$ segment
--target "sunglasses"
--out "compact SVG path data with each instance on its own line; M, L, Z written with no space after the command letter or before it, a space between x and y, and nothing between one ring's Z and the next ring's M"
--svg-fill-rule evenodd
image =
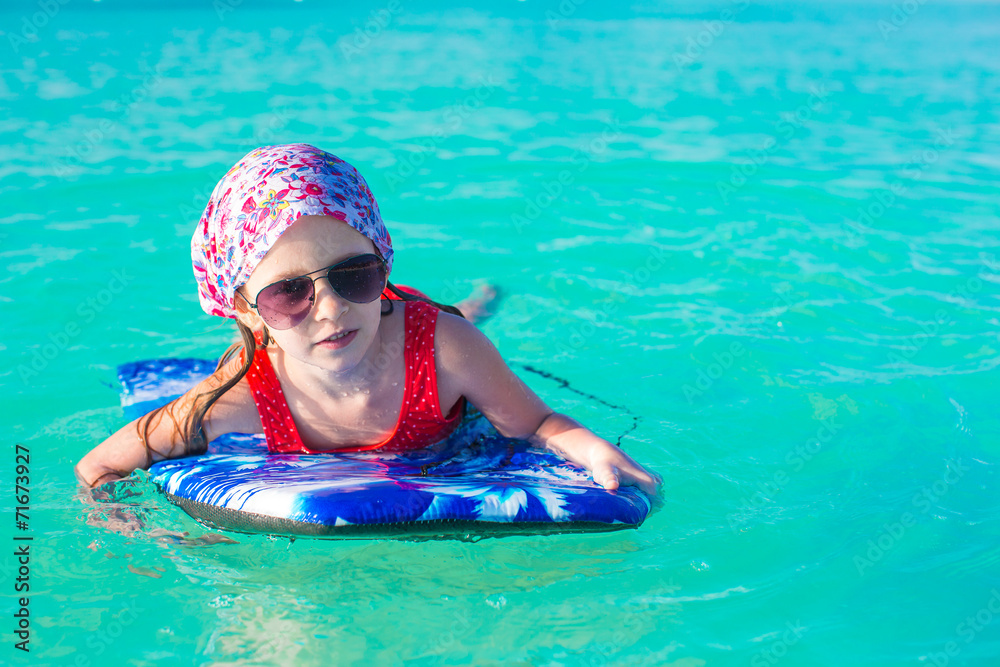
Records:
M244 297L250 307L256 309L261 318L275 330L290 329L304 320L313 306L315 293L315 281L323 277L311 278L309 273L304 275L275 282L261 289L256 296L256 303L251 303ZM387 275L385 260L374 254L364 254L350 258L330 267L311 272L324 271L333 289L343 298L354 303L368 303L379 298L385 287Z

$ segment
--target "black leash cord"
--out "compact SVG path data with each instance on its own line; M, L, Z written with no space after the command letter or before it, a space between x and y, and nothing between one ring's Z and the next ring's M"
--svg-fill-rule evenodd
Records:
M609 403L598 397L574 388L564 379L557 377L546 371L524 364L518 364L524 369L556 382L562 387L601 404L614 409L623 411L632 417L633 423L631 427L619 436L615 444L621 449L621 439L637 428L640 420L639 416L635 415L628 407Z

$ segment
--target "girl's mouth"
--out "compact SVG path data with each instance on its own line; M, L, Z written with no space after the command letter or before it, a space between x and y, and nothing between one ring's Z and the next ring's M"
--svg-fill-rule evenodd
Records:
M338 336L334 336L316 344L327 349L339 349L347 346L353 339L356 336L357 330L351 330Z

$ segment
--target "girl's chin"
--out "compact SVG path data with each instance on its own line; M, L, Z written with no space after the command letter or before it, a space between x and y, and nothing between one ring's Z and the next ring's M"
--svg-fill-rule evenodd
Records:
M333 352L316 348L308 358L310 364L324 372L338 374L353 373L362 361L362 355L354 355L350 351L344 352Z

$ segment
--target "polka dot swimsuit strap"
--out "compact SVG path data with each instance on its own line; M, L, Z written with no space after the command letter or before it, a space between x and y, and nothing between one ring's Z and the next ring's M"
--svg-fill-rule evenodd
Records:
M406 342L407 384L406 391L409 407L395 435L386 446L387 449L415 449L425 447L446 437L460 422L464 406L462 401L448 418L441 413L437 384L434 337L439 310L431 304L410 300L406 304L407 335Z
M251 367L246 376L260 417L268 448L269 453L294 453L307 451L302 442L279 382L274 371L266 348L259 348L255 351Z

